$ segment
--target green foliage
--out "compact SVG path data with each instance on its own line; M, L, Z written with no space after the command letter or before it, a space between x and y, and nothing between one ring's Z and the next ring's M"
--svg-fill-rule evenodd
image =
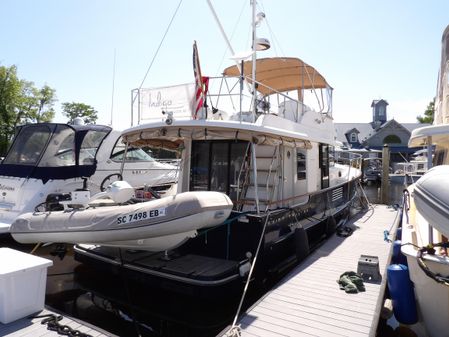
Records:
M77 103L73 102L71 103L65 102L67 103L62 103L62 113L69 119L69 123L73 123L74 119L78 117L82 118L85 124L95 124L96 120L98 119L97 112L92 106L82 103Z
M433 99L428 105L424 113L424 117L423 118L420 114L417 118L418 122L421 123L427 123L432 124L434 119L435 103L435 102Z
M14 66L8 67L0 66L0 155L5 155L8 145L10 139L14 133L14 129L17 121L17 113L18 107L22 102L22 93L25 84L17 78L17 68Z
M0 157L5 155L10 141L14 134L15 128L19 125L29 123L51 122L55 115L54 105L56 101L56 90L46 85L41 88L37 88L33 82L19 79L17 75L17 67L13 65L9 67L0 66ZM97 113L92 106L81 103L72 103L62 103L63 114L68 117L71 123L75 117L82 117L85 123L95 123L97 119Z
M50 122L53 118L55 113L53 106L56 100L55 90L46 85L40 89L35 87L34 83L29 81L19 79L17 75L17 67L13 65L9 67L0 66L0 155L4 155L7 150L9 142L13 135L16 126L26 123L41 122Z

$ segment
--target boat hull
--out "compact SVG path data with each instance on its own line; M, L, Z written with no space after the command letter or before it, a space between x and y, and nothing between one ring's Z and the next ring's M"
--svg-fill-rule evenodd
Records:
M229 296L240 294L249 270L249 261L253 259L266 221L267 223L252 280L260 287L275 282L294 265L303 259L326 238L334 233L336 225L347 217L354 196L356 180L311 196L308 203L287 209L279 209L268 214L243 214L239 212L230 213L229 222L224 226L219 226L203 231L199 231L199 235L170 252L168 256L161 254L142 257L139 252L125 256L125 251L114 250L108 247L79 245L75 246L75 259L85 264L115 273L121 268L131 278L171 291L203 298L219 298L225 294ZM326 206L326 200L332 200L332 195L336 195L336 191L340 191L341 198ZM298 233L303 229L307 240L302 240ZM349 195L349 199L342 198Z
M449 190L443 187L449 182L449 165L441 165L431 169L420 179L417 182L414 189L414 200L417 209L424 218L436 229L442 233L447 237L449 237Z
M410 274L410 278L414 285L415 294L419 316L424 323L426 330L426 335L430 337L449 337L449 292L447 286L436 282L428 277L421 269L418 265L416 256L410 255L406 255ZM426 263L431 270L445 275L449 275L449 266L448 262L441 263L437 258L435 261L430 260L426 260Z
M424 272L418 263L418 247L425 247L431 242L435 243L442 241L441 235L435 231L430 232L429 222L423 215L419 209L418 204L424 201L416 196L418 196L416 189L418 183L408 187L410 199L406 198L404 200L411 200L404 205L402 219L401 239L402 243L401 252L406 257L411 281L413 282L418 314L418 319L426 331L423 335L434 337L449 337L449 286L437 282ZM447 277L449 276L449 257L439 254L439 250L436 246L436 254L423 254L423 261L432 273Z

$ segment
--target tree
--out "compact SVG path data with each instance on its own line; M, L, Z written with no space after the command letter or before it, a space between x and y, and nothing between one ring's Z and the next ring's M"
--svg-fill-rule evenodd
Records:
M7 150L9 142L14 133L14 129L16 125L17 117L16 119L17 107L21 104L23 85L25 84L19 80L17 76L17 70L16 66L4 67L6 66L0 66L0 155L4 155Z
M428 105L424 113L424 117L423 118L420 114L417 118L418 122L421 123L427 123L432 124L434 119L435 102L433 99Z
M56 100L55 90L46 85L41 88L36 88L33 82L17 78L17 67L13 65L9 67L4 66L0 66L0 156L5 155L10 141L15 132L15 128L20 124L38 122L50 122L53 118L55 113L53 106Z
M37 101L37 105L33 111L30 111L29 117L31 121L40 122L47 122L51 121L54 117L55 113L53 106L56 100L56 96L55 94L56 90L51 88L47 85L44 85L40 90L34 90L34 95Z
M92 106L82 103L77 103L73 102L71 103L65 102L67 103L62 103L62 113L69 119L69 123L73 123L74 119L78 117L83 119L84 123L89 124L95 124L98 117L97 112Z
M26 123L32 123L49 122L54 118L55 112L53 107L56 100L55 90L46 85L39 89L35 87L33 82L22 81L23 88L22 89L22 97L17 108L16 121L15 125Z

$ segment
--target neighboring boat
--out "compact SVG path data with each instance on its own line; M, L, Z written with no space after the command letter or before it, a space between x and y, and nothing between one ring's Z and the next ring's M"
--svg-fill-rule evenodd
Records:
M447 187L449 182L449 93L449 25L443 33L442 45L442 59L436 99L434 125L413 130L408 147L427 146L429 155L432 153L432 145L435 146L433 161L434 167L429 170L414 184L408 187L404 200L402 228L402 253L406 256L411 279L414 285L419 320L425 327L425 335L430 337L443 336L449 336L449 259L447 254L449 231L449 195Z
M363 163L363 174L362 176L363 182L369 182L378 183L381 181L382 177L382 159L380 158L364 158Z
M409 161L411 162L397 163L396 165L397 169L393 173L389 173L389 181L396 183L402 183L406 185L412 184L418 180L424 173L424 171L417 171L417 167L420 163ZM426 161L422 163L427 163Z
M124 181L117 181L108 186L107 191L95 195L90 199L85 195L89 191L77 191L69 198L65 198L61 194L59 199L50 205L45 205L52 210L25 213L18 216L11 226L11 234L16 241L23 243L49 242L82 243L100 244L104 246L116 246L125 248L158 251L173 249L191 237L195 237L198 229L215 226L224 222L231 212L233 202L223 193L207 191L187 192L143 202L133 203L134 188ZM112 204L105 197L109 198L114 203Z
M168 190L176 183L178 170L178 166L157 161L140 148L126 148L126 158L124 162L125 145L121 142L120 133L107 126L50 123L27 124L20 127L6 156L0 165L0 232L8 232L10 225L19 214L33 211L35 207L45 201L49 194L69 192L87 185L92 193L101 192L110 182L124 178L135 188L151 187L163 192ZM123 171L119 173L124 161Z
M413 157L410 161L406 162L396 163L394 173L389 173L389 178L391 182L402 183L406 184L406 185L415 183L423 174L427 172L428 168L428 163L429 161L427 157L427 149L419 150L414 153ZM429 160L431 161L432 156Z
M200 191L216 191L227 194L233 203L233 211L225 224L199 231L197 236L168 252L123 254L108 247L79 244L75 248L75 257L78 261L114 270L118 265L140 280L145 280L154 286L178 292L198 295L203 293L228 296L228 289L241 288L250 268L250 264L257 259L253 280L260 282L280 275L306 256L323 240L335 232L336 226L347 219L350 207L357 196L356 190L361 174L361 156L349 158L334 155L335 135L331 106L332 89L323 76L310 65L297 58L275 57L243 62L243 75L237 66L227 67L220 78L208 78L197 85L197 98L207 99L210 108L195 104L190 117L181 117L167 107L158 110L151 116L146 112L140 112L148 122L126 130L122 133L124 142L130 146L157 146L182 151L177 194ZM173 101L163 89L155 89L155 95L162 101ZM314 109L305 102L312 97L318 108ZM209 89L205 98L207 85Z

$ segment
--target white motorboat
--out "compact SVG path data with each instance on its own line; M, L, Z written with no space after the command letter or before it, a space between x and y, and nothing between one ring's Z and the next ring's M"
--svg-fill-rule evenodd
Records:
M33 211L36 206L46 200L48 194L69 192L82 187L87 184L93 194L101 191L114 180L125 179L135 188L151 187L162 192L168 192L177 181L178 166L156 160L140 148L130 148L126 149L120 138L120 131L112 130L109 126L48 123L27 124L20 127L6 156L0 165L0 233L8 231L11 224L18 215Z
M177 149L181 154L180 171L176 194L199 191L214 191L226 194L232 200L233 210L225 225L219 225L199 233L170 252L170 258L165 258L165 252L143 256L122 254L108 247L79 244L75 246L75 258L83 263L114 268L122 255L121 265L132 274L139 273L139 279L146 279L154 285L192 294L204 293L227 296L231 289L241 288L251 263L257 255L254 279L263 283L266 279L276 277L303 259L322 241L334 233L337 226L348 218L350 207L357 198L356 190L361 176L361 156L353 155L345 157L334 152L336 140L332 114L332 89L326 80L315 68L298 58L280 57L257 59L253 49L253 60L227 67L220 78L201 77L196 66L196 86L183 85L164 88L140 89L135 92L138 111L135 115L141 117L136 126L122 132L124 143L132 147L156 145L166 149ZM179 99L186 91L192 93L183 104ZM172 102L165 106L152 101L156 96L159 102ZM196 65L198 53L194 45L194 59Z
M413 130L408 147L427 146L428 154L432 154L432 146L435 146L433 161L434 167L429 170L414 184L408 187L404 200L402 228L402 253L406 256L411 279L413 283L417 306L419 323L426 329L423 335L432 337L449 336L449 259L447 254L449 231L449 195L447 186L449 182L449 51L449 25L443 33L442 45L442 59L436 98L434 125Z
M187 192L143 202L131 203L127 202L133 197L134 188L124 181L118 181L111 184L106 191L94 196L89 200L87 191L75 191L70 198L65 198L61 195L59 201L51 204L52 211L36 211L19 215L11 226L11 234L16 241L23 243L50 242L81 243L100 244L104 246L116 246L126 248L154 251L162 251L175 248L189 238L196 236L197 230L218 225L225 221L232 209L232 201L223 193L208 191ZM104 197L110 197L114 203L110 206ZM54 210L59 206L60 210Z

